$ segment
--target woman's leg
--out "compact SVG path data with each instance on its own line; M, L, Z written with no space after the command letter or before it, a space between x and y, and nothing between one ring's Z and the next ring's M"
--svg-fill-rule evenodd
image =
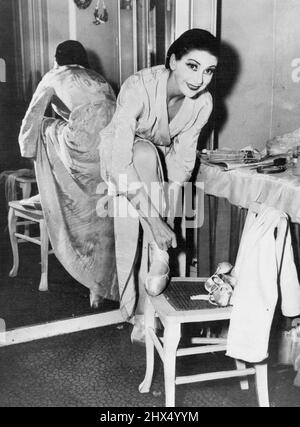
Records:
M136 180L142 185L142 189L137 192L137 198L138 202L132 205L140 207L140 219L144 233L144 240L141 267L139 277L139 297L135 315L135 326L133 330L132 337L132 341L140 341L139 337L144 333L143 317L146 294L145 289L149 295L157 295L164 290L168 280L169 266L169 256L166 250L161 250L157 243L163 242L162 247L166 249L170 247L164 242L176 240L174 233L163 220L165 207L165 200L162 182L160 175L160 167L158 154L155 148L146 141L136 141L134 145L133 156L134 173L137 175ZM158 222L158 228L153 227L153 221L151 221L155 215ZM148 272L148 246L150 249L150 268Z
M157 211L153 212L148 210L149 215L153 215L164 217L165 203L163 187L159 173L159 166L158 154L156 150L152 145L145 141L139 141L135 143L133 157L133 161L135 169L140 181L144 184L145 189L151 203ZM157 295L163 290L167 282L169 270L169 257L166 250L161 250L153 239L152 231L146 221L141 218L141 222L144 232L144 242L146 242L146 247L144 244L144 253L149 245L150 251L150 260L151 264L149 273L145 280L146 291L151 295Z
M152 145L145 141L138 141L134 144L133 155L133 160L134 168L136 172L139 181L144 184L147 193L152 203L157 210L160 215L163 216L163 202L164 200L162 184L161 181L163 180L159 176L158 154L155 149ZM151 207L148 205L146 207L147 211L151 214L156 214L150 211Z
M157 208L159 213L161 213L160 206L161 202L158 199L163 197L162 192L162 188L158 172L158 161L157 157L158 155L153 147L148 142L139 141L134 144L133 158L133 162L137 177L145 186L146 191L155 207ZM148 243L152 241L153 237L149 227L148 226L145 221L141 221L144 234L143 255L141 269L147 270L148 259ZM136 314L138 315L143 313L146 294L144 285L146 277L147 271L141 271L139 275L139 298L136 310ZM146 202L145 211L149 212L151 208L149 204Z

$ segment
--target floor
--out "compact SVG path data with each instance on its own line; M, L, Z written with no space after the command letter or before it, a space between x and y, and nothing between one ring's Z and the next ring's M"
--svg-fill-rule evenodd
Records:
M78 407L164 407L163 370L160 362L157 358L153 385L150 393L140 394L137 387L142 380L145 369L145 350L143 346L131 343L130 336L132 325L125 323L121 324L0 348L0 407L37 407L41 406ZM89 307L89 297L87 289L75 282L64 270L51 255L49 273L49 292L41 294L38 290L40 266L38 248L32 245L23 245L21 249L21 262L19 276L13 279L8 277L12 261L5 222L1 222L0 258L0 317L5 319L7 329L85 314L94 313ZM176 405L180 407L257 407L254 383L251 378L250 391L241 391L237 379L177 386ZM295 373L290 366L277 366L274 353L269 373L271 407L300 407L300 388L293 386ZM213 369L217 367L232 366L232 360L215 354L209 357L197 356L182 358L176 367L181 374L203 369ZM116 304L106 301L101 309L105 311L116 308Z

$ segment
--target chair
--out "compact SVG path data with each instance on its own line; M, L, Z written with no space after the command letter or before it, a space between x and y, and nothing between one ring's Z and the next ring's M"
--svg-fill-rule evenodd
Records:
M18 169L20 170L5 171L0 174L0 182L4 181L5 185L5 192L7 205L11 201L18 199L18 189L20 189L22 194L22 199L30 198L32 191L32 186L36 184L36 179L33 170L29 169Z
M22 192L22 199L25 199L30 197L32 190L32 185L35 184L36 184L36 180L37 179L24 176L21 176L16 178L16 182L17 182Z
M237 369L233 370L185 376L176 376L176 357L226 351L226 338L196 338L193 342L201 345L184 348L178 348L181 335L181 326L186 323L215 322L230 319L231 307L220 308L203 301L190 301L190 295L205 294L205 290L201 289L206 279L198 278L173 278L166 292L156 297L147 297L145 309L146 353L146 372L144 380L140 385L139 390L143 394L149 392L152 380L154 365L154 346L163 362L165 387L165 402L167 407L175 407L175 385L235 377L245 377L249 375L255 375L257 392L259 405L263 407L269 407L267 372L267 363L257 364L247 369L243 361L235 361ZM155 330L156 316L160 319L164 329L163 339L161 340ZM240 389L245 390L249 388L248 381L243 378ZM179 305L179 309L174 306Z
M189 375L185 376L176 376L176 358L182 356L220 352L226 351L226 338L203 337L192 340L192 344L198 344L183 348L178 348L182 333L182 325L188 323L197 323L223 321L230 319L232 307L216 307L207 301L191 300L191 295L207 294L204 287L206 278L192 278L181 277L172 279L166 291L161 295L154 297L147 296L145 304L145 328L146 350L146 371L144 380L140 385L139 390L142 394L149 392L154 369L154 349L155 347L163 363L165 387L165 403L167 407L175 407L175 385L235 377L241 377L240 385L242 390L248 389L249 385L246 376L255 374L256 382L256 388L259 406L264 407L269 407L268 383L267 363L259 363L247 368L243 361L235 360L236 369L224 371ZM158 317L164 329L163 338L159 337L156 328L156 321ZM251 210L259 208L254 204Z
M10 277L16 277L19 269L19 257L18 244L29 242L39 245L41 248L41 277L39 287L40 291L48 291L48 254L53 253L52 251L49 251L49 239L45 220L42 211L34 208L29 208L21 204L20 201L11 201L9 204L8 225L11 244L13 255L13 267L9 274ZM39 224L40 236L36 237L31 237L28 232L29 225L34 223ZM24 227L24 232L22 233L17 230L20 226Z

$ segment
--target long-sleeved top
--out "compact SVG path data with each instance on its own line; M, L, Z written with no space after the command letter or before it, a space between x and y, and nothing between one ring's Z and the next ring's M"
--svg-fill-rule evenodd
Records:
M55 112L67 122L69 122L70 116L78 107L85 105L97 104L109 98L114 104L115 98L113 90L103 77L94 71L78 65L67 65L51 69L42 79L37 88L33 96L22 122L19 137L20 150L23 157L34 158L36 154L36 144L34 144L38 139L42 124L42 120L44 116L46 109L50 102Z
M197 141L201 130L208 120L212 110L212 98L209 92L205 91L194 99L186 97L180 109L174 118L169 123L167 107L167 83L170 72L163 65L142 70L127 79L123 85L117 100L117 109L111 122L100 134L100 152L102 176L106 180L113 180L117 187L120 174L127 174L130 183L130 170L132 166L132 152L135 139L139 138L148 140L158 147L164 156L169 180L183 183L189 180L194 167L196 157Z
M110 194L115 195L126 193L129 187L133 188L135 176L133 169L133 146L137 139L146 140L152 143L162 155L168 180L182 184L189 180L195 164L197 143L201 130L208 120L212 110L212 98L210 92L204 91L196 99L185 98L180 109L174 118L169 123L167 104L167 84L170 73L164 66L157 66L139 71L124 82L117 100L116 111L110 124L100 132L100 142L99 146L102 178L109 184ZM139 228L139 219L132 211L132 207L125 197L121 196L115 198L115 215L114 219L116 242L116 256L120 296L125 308L125 316L129 317L133 315L136 302L136 290L134 264L136 256ZM139 273L140 283L145 279L147 261L143 259ZM130 215L122 215L128 211Z

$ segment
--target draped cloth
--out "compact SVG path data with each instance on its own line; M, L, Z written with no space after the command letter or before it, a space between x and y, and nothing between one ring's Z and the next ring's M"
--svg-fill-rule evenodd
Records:
M250 208L245 225L234 269L232 275L236 277L237 281L232 300L233 306L227 340L227 355L253 363L258 363L264 360L268 355L269 336L273 317L279 295L278 286L280 291L282 313L288 317L294 317L300 314L300 290L291 243L291 238L287 216L278 210L262 204L257 215Z
M213 166L202 164L201 165L198 181L204 183L206 195L207 194L225 198L234 205L248 208L252 201L258 201L288 214L293 222L300 222L300 177L294 176L290 167L283 173L271 175L257 173L256 170L251 170L244 168L228 171L223 171L217 166Z
M49 236L55 255L65 268L76 280L102 297L114 300L119 300L118 284L116 272L113 218L98 215L97 207L107 192L107 186L101 177L99 153L97 148L99 131L108 124L115 110L115 100L111 88L96 73L77 67L62 67L57 73L51 72L44 77L35 94L23 121L19 137L22 155L35 158L36 175L43 211L47 226ZM45 107L55 98L56 105L63 105L61 112L63 119L44 118Z
M3 181L5 185L5 197L7 205L8 206L9 201L17 200L17 189L16 182L18 178L30 178L33 182L35 178L35 174L33 169L20 169L18 170L13 170L5 171L0 174L0 185L1 185Z

